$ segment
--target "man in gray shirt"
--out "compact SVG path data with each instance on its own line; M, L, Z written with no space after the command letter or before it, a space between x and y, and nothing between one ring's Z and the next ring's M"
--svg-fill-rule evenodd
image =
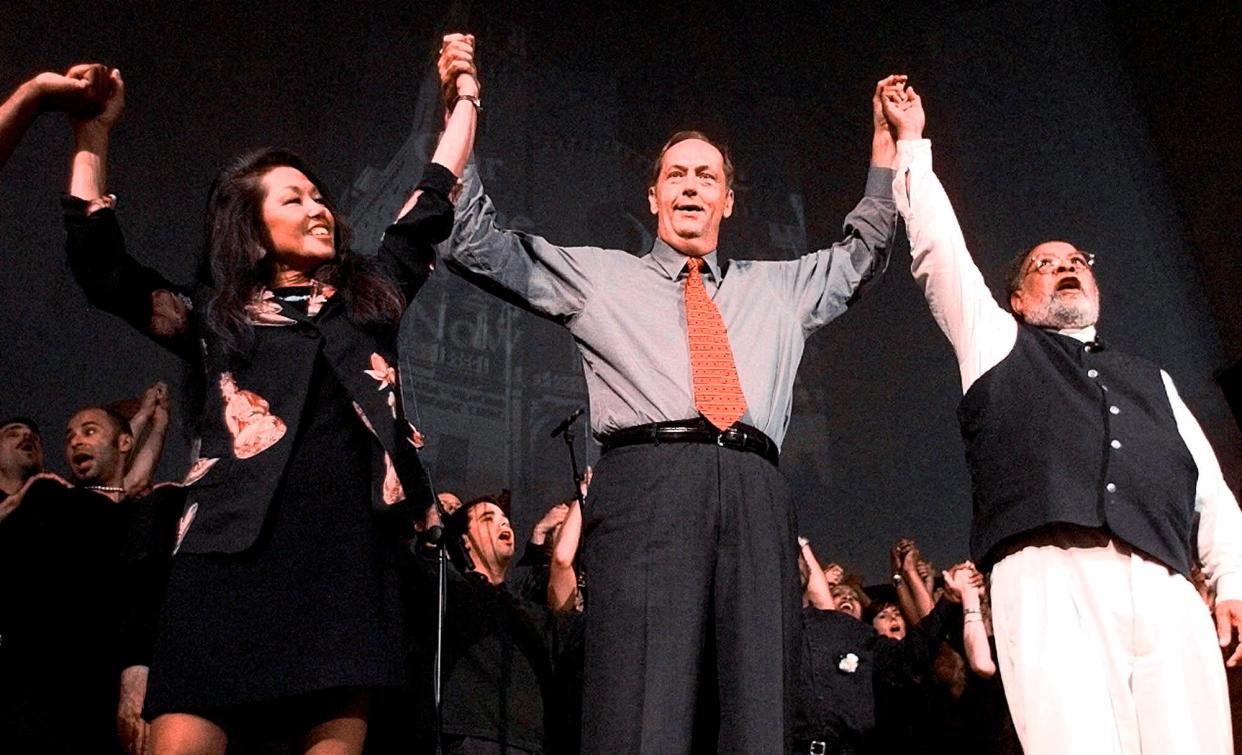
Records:
M450 269L507 300L566 327L579 345L590 395L593 434L604 446L584 513L583 566L590 579L583 694L583 753L786 752L800 618L794 504L776 464L790 414L794 378L808 334L840 315L885 268L897 218L892 196L894 143L879 103L882 89L901 84L904 76L879 81L873 101L874 148L864 197L845 220L845 239L830 247L790 261L725 260L716 253L720 223L733 212L733 167L726 153L700 132L680 132L668 141L655 164L648 194L659 237L648 254L554 244L539 236L500 228L473 165L467 168L445 259ZM720 331L706 368L694 339L714 327ZM707 383L733 388L733 398L705 397ZM697 324L704 308L716 325Z

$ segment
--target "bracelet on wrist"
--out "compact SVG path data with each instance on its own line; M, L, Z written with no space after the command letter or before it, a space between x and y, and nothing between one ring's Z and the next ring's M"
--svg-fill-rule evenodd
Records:
M904 581L904 579L900 572L896 572L892 575L891 580L894 585L901 585Z
M453 108L462 101L467 101L475 108L476 112L481 113L483 109L480 97L475 95L459 94L453 102Z

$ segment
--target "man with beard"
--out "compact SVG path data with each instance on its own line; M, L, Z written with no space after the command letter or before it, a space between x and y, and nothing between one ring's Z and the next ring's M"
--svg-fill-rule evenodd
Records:
M15 416L0 422L0 522L17 506L24 486L43 470L43 453L42 440L36 424L30 418Z
M102 494L114 502L119 501L125 496L125 471L130 454L134 446L134 437L128 421L114 410L106 407L88 407L75 413L69 422L65 442L65 456L73 482L79 487Z
M884 112L898 134L898 169L894 190L911 239L912 271L957 358L964 396L958 412L973 487L972 559L991 574L992 613L1000 670L1014 720L1026 753L1231 752L1230 717L1221 652L1242 620L1242 517L1209 443L1166 372L1150 362L1121 352L1098 337L1099 293L1090 255L1066 241L1045 241L1013 260L1005 284L1008 312L995 302L968 252L951 205L932 169L930 143L921 137L925 119L920 98L912 89L885 93ZM1189 578L1196 547L1217 592L1216 633ZM1191 538L1196 511L1200 519L1197 541ZM1226 662L1233 667L1242 655L1241 648Z
M18 492L8 515L0 523L0 572L6 575L0 595L0 738L8 752L108 753L116 751L115 719L120 603L120 555L124 526L122 508L124 469L134 441L127 422L114 412L96 407L78 411L68 424L64 450L76 487L53 475L38 475Z

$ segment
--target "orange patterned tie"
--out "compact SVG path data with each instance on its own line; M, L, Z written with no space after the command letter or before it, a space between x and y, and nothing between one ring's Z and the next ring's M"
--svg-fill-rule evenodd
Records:
M692 257L687 260L688 274L685 283L685 304L690 356L696 408L718 429L724 430L741 418L746 408L746 402L739 381L732 351L723 320L718 309L708 296L701 275L702 259Z

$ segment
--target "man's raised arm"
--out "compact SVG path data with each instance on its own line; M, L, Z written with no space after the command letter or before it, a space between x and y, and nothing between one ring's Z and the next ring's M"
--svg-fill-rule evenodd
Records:
M882 98L885 91L904 85L905 76L893 74L877 82L871 101L872 147L866 186L863 198L845 218L842 239L830 247L772 267L778 276L777 286L807 332L817 329L841 314L877 281L888 265L889 253L895 236L897 215L893 200L892 185L893 168L896 162L895 132L884 115Z
M884 114L897 133L897 172L893 186L897 207L905 222L912 255L912 273L923 291L935 320L951 342L958 361L964 393L977 378L1000 361L1013 348L1018 328L1015 319L997 304L969 253L951 204L932 168L931 144L922 137L925 118L921 98L912 87L895 87L884 91Z

